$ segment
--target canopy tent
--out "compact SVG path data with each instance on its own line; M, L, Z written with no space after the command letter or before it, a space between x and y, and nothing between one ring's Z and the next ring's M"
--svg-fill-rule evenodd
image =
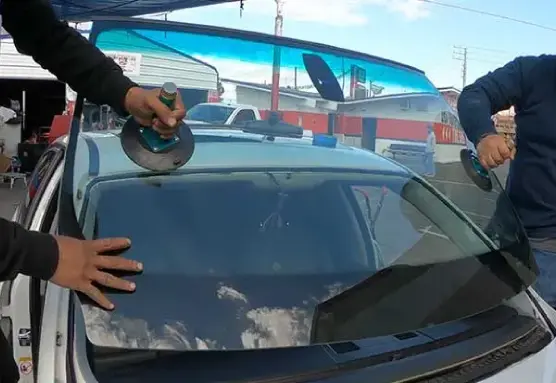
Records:
M84 21L89 20L94 17L105 16L133 16L165 12L170 11L211 5L228 2L239 2L239 0L51 0L52 5L61 19L69 21Z

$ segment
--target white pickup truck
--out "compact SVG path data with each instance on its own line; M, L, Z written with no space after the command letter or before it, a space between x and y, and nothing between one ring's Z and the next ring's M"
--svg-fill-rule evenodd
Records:
M249 105L245 105L221 103L201 103L192 107L186 114L185 121L188 123L197 123L220 124L230 125L248 122L249 121L260 120L261 116L258 108Z

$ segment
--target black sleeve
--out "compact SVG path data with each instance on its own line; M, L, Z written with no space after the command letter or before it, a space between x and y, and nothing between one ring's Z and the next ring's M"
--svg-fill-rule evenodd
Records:
M74 90L83 95L90 101L97 104L108 104L121 114L125 114L124 103L125 96L130 87L138 86L124 75L120 67L75 30L59 20L47 0L1 0L0 9L2 16L3 26L13 38L15 45L19 52L30 56L45 69L54 74L59 80L68 84Z
M483 135L490 133L496 133L491 117L499 111L506 110L519 103L526 93L535 66L539 59L538 57L520 57L478 79L472 84L464 88L458 100L458 113L461 125L470 140L476 145Z
M59 254L57 242L52 235L27 230L18 224L4 219L0 219L0 281L11 279L19 273L45 280L49 280L53 276L58 264Z

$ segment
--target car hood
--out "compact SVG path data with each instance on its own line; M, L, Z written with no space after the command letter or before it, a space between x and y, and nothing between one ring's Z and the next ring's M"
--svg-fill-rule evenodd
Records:
M556 383L556 340L554 340L539 352L520 361L508 367L496 374L484 380L479 381L482 383L520 383L524 382L531 383Z

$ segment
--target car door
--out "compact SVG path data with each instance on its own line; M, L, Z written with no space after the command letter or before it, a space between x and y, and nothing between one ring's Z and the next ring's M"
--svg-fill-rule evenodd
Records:
M40 324L40 306L36 303L41 301L40 282L23 275L18 275L14 280L3 282L0 286L2 329L12 344L14 357L20 370L21 383L33 382L33 366L36 359L33 354L35 349L33 341L39 339L38 324ZM46 151L39 161L31 177L31 182L26 193L24 202L19 206L14 218L27 229L37 231L42 231L45 223L52 215L56 198L57 186L61 175L63 152L62 147L54 146Z

